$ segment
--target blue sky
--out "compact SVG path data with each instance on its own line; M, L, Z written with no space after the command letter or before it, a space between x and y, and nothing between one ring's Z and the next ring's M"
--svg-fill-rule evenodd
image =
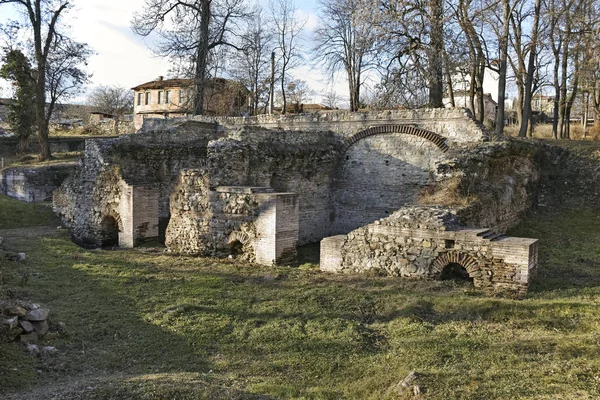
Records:
M134 12L142 9L145 0L73 0L74 8L65 16L64 21L71 26L72 38L89 44L96 53L89 61L88 71L92 74L92 85L116 85L131 87L154 79L161 75L167 75L169 67L168 60L154 57L148 46L147 40L136 35L130 30L130 21ZM329 79L316 69L312 69L306 64L290 74L296 78L306 80L317 94L313 98L313 102L321 102L321 96L332 87L344 97L347 83L341 79L336 80L335 87L330 84ZM296 0L299 16L308 19L307 30L313 28L316 22L316 14L317 2L313 0ZM11 5L1 5L0 10L0 22L16 16ZM264 9L268 9L268 0L259 0ZM9 91L4 84L4 91L0 92L0 96L7 96ZM310 47L309 39L304 46ZM83 102L83 95L78 100Z

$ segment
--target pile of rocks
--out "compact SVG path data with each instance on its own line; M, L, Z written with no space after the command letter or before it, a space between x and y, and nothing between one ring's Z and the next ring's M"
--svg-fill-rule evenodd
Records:
M2 312L0 316L0 341L5 342L19 341L23 343L36 343L41 339L50 339L58 335L60 330L64 330L64 324L59 323L54 327L57 332L50 332L49 315L49 310L39 305L22 301L18 301L10 305L0 306Z

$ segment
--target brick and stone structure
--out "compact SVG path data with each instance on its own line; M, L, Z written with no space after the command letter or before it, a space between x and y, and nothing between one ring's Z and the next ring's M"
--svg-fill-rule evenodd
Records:
M527 290L530 277L537 269L537 258L538 244L536 239L517 238L504 236L487 229L470 229L460 226L456 215L446 209L433 207L406 207L394 213L389 217L357 229L345 235L339 235L322 239L320 270L332 272L362 272L369 271L398 276L416 278L442 278L446 275L451 278L452 268L462 270L466 279L472 280L474 286L497 291L512 291L523 295Z
M367 113L330 112L292 116L262 116L250 118L200 117L184 120L148 120L138 134L108 140L88 141L80 169L55 192L54 206L79 243L99 245L116 242L129 247L148 237L163 236L170 252L216 256L233 255L264 264L287 263L294 258L296 246L323 240L322 269L357 272L372 269L408 277L437 277L448 263L463 265L478 286L507 287L522 292L536 263L523 260L534 257L536 242L504 238L492 240L487 236L487 227L500 233L516 223L530 205L540 173L535 149L510 142L497 142L463 110L438 109L434 110L402 110ZM399 228L396 221L404 210L417 203L445 206L454 217L457 229L418 222L428 212L418 212L410 227ZM401 241L417 244L406 247ZM502 254L520 254L511 258ZM445 247L454 240L455 247Z

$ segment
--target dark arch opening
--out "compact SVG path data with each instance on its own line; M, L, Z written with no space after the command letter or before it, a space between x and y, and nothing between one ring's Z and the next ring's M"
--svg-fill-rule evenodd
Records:
M101 231L100 246L104 248L111 247L118 247L119 243L119 228L117 220L112 216L106 216L103 220L101 224Z
M243 243L238 240L233 240L229 245L229 249L230 255L236 258L239 256L243 255L243 247L244 247Z
M464 282L473 283L473 278L469 276L468 271L461 265L457 263L450 263L441 271L440 278L442 280L449 280L457 282Z

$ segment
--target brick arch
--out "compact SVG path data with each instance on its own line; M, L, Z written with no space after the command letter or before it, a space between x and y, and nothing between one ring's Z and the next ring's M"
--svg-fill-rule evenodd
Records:
M452 263L457 264L463 267L474 281L474 282L480 278L481 274L481 266L477 260L464 252L453 251L449 252L441 253L434 261L431 266L431 273L434 278L439 278L444 268Z
M111 217L116 221L119 232L123 232L123 224L120 216L118 212L114 211L111 211L105 215L102 219L102 223L107 217Z
M251 239L250 237L247 233L238 231L233 231L230 235L228 239L227 244L230 245L236 241L238 241L243 244L242 245L246 246L251 244Z
M443 152L448 151L449 147L444 137L440 135L430 131L412 126L408 125L394 124L388 124L386 125L381 125L369 128L357 133L346 140L343 151L347 151L353 144L360 140L370 136L381 134L400 133L421 137L433 143Z

